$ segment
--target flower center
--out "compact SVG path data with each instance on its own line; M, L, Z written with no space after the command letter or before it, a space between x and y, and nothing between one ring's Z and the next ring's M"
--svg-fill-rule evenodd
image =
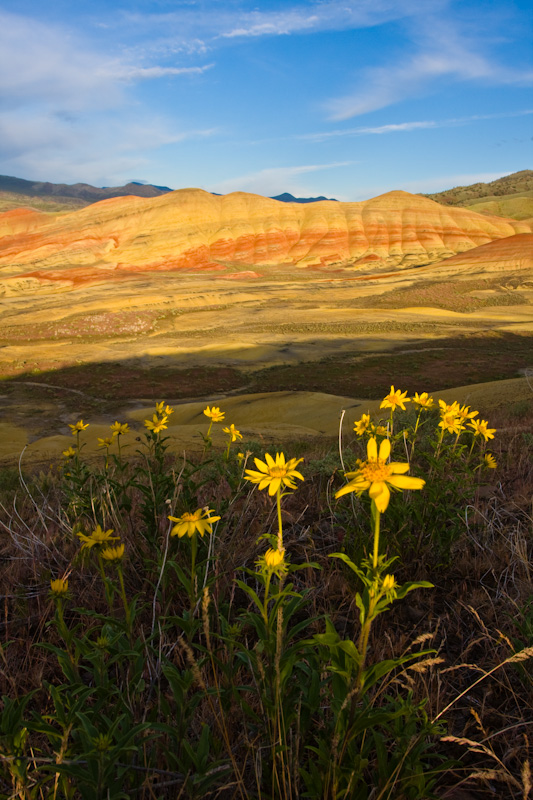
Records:
M379 459L375 460L370 460L363 463L361 467L361 473L364 479L371 482L386 481L392 473L390 466L386 462Z
M274 466L270 467L269 472L270 476L274 478L280 478L285 477L287 473L285 467L277 466Z

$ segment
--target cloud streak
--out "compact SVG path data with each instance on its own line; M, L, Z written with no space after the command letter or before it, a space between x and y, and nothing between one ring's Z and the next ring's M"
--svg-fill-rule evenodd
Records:
M430 14L415 20L417 28L413 36L419 50L408 60L364 70L360 80L360 88L350 94L329 101L325 106L331 120L340 121L384 108L410 98L423 96L443 82L476 82L489 85L533 85L533 69L527 68L521 70L511 69L498 63L495 59L483 54L481 42L463 34L452 20L445 21Z
M321 142L341 137L347 137L371 135L381 135L393 133L462 126L478 121L502 119L525 116L533 114L533 108L519 111L480 115L472 115L467 117L438 120L428 120L386 124L379 126L373 126L342 129L304 134L294 137L299 140Z
M174 38L174 47L183 47L187 41L195 40L215 48L220 42L253 38L311 34L329 31L338 31L368 28L420 14L420 3L415 0L318 0L314 2L295 3L280 9L268 10L233 8L216 2L206 2L203 14L184 8L169 13L147 14L128 12L123 16L133 27L144 26L153 32L164 31L163 36L168 46ZM441 8L448 0L425 0L425 13ZM162 47L162 42L156 40L155 47Z
M255 193L267 196L274 196L283 192L288 192L298 195L306 194L311 190L296 179L306 174L349 166L358 162L351 161L321 164L268 168L244 175L228 179L218 183L211 187L213 191L225 194L230 192L239 191Z

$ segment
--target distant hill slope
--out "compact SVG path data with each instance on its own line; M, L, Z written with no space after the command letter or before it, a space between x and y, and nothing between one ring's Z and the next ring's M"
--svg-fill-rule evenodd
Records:
M172 191L170 188L132 182L120 187L108 187L98 188L85 183L77 183L72 185L33 181L7 176L0 176L0 191L28 197L38 197L50 199L58 199L73 198L90 203L110 198L130 195L148 198L158 196Z
M523 170L497 179L489 183L478 183L467 186L460 186L438 193L421 195L446 205L463 207L481 213L502 216L520 220L529 218L533 216L533 170Z

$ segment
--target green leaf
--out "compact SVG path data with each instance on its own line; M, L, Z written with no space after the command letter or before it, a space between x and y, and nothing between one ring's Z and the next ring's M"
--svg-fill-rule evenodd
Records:
M434 584L427 581L420 581L416 582L410 582L406 583L399 587L396 591L396 595L397 599L401 599L406 596L407 593L418 588L434 588Z

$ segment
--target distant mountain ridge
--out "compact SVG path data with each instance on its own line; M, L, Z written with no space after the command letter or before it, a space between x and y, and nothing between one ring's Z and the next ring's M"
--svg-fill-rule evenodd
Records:
M166 186L160 186L133 181L118 187L96 187L86 183L67 184L35 181L0 175L0 194L4 194L0 210L4 210L21 205L17 196L32 198L39 198L42 202L38 205L46 210L46 201L53 201L54 206L63 202L66 210L71 208L94 203L106 199L127 196L136 196L146 198L156 197L174 190ZM289 193L284 193L269 199L273 199L285 202L308 203L329 200L323 196L312 198L298 198Z
M91 203L110 198L131 195L142 197L155 197L173 190L168 187L163 187L135 182L131 182L120 187L95 187L86 183L66 184L57 184L49 182L32 181L8 176L0 176L0 190L16 194L21 194L26 196L81 199Z
M324 196L305 198L296 198L291 194L286 192L279 195L269 198L283 202L310 203L315 202L326 201L330 201L339 202L334 198L328 198Z

